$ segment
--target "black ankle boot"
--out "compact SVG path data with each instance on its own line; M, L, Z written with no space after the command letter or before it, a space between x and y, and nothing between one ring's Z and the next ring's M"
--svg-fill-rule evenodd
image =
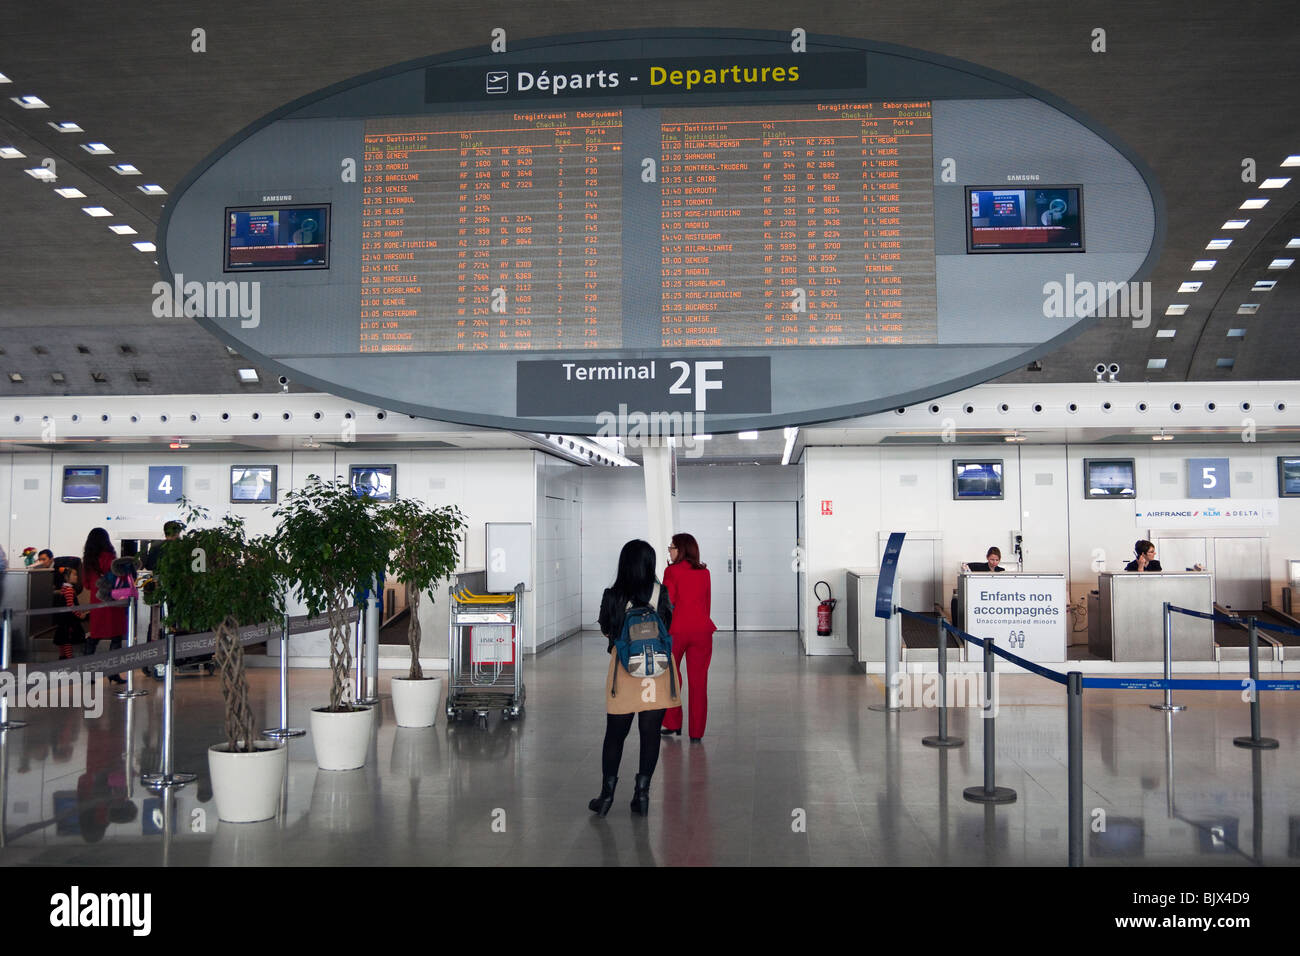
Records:
M635 778L635 787L631 805L632 811L640 815L648 815L649 799L649 791L651 775L645 774L637 774Z
M606 816L612 806L614 793L618 778L615 776L603 777L601 794L589 802L589 809L601 817Z

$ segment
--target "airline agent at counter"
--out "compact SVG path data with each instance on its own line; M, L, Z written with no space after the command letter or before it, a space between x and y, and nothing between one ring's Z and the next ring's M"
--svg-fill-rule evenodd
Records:
M968 569L973 572L1004 572L1006 569L1000 565L1001 554L1000 549L995 546L989 548L986 557L986 563L975 562L967 565Z
M1162 568L1159 561L1155 560L1156 552L1155 545L1150 541L1142 539L1135 542L1135 550L1136 558L1125 566L1124 571L1139 571L1161 572Z

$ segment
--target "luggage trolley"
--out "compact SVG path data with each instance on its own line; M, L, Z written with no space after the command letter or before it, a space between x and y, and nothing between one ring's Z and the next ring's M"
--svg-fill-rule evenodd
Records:
M475 594L463 585L450 587L449 644L449 684L446 708L447 719L459 719L470 713L486 728L490 711L500 707L503 719L514 720L521 716L524 708L525 692L520 642L524 587L521 582L511 594Z

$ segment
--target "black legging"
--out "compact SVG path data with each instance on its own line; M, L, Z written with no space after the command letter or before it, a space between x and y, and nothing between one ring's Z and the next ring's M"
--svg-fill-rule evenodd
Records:
M605 777L614 777L618 775L625 740L631 728L633 714L608 714L607 724L602 753L602 772ZM639 773L647 776L652 775L656 767L660 748L660 730L665 713L664 709L640 712L638 722L640 738L640 752Z

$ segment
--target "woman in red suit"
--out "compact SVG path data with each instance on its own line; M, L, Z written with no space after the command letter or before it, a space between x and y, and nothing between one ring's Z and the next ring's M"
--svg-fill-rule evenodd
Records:
M110 571L116 555L107 532L104 528L94 528L89 534L85 544L82 563L82 580L92 606L101 603L97 595L99 578ZM110 639L110 650L119 648L127 629L127 612L124 606L90 610L90 631L87 643L87 654L94 654L98 640ZM124 683L124 679L115 673L107 679L113 683Z
M669 551L669 563L663 578L673 609L670 631L673 654L680 672L683 656L687 665L682 684L688 687L689 735L692 742L701 740L705 731L707 712L707 676L712 654L712 637L716 628L711 619L711 581L707 566L700 562L698 542L691 534L673 535ZM665 735L676 734L680 737L683 719L681 706L666 710L661 733Z

